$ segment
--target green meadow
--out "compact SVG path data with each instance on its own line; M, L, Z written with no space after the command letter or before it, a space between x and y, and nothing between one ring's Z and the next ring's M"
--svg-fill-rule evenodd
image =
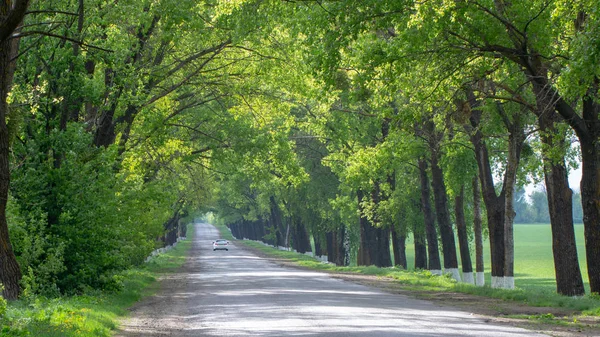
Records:
M550 224L515 224L514 229L515 255L515 286L524 289L534 289L548 291L555 291L556 287L554 269L552 246L552 238ZM589 286L585 255L583 228L582 224L575 225L576 240L578 247L578 255L583 278L587 292L589 293ZM484 239L484 255L486 278L486 284L490 284L490 266L491 268L490 255L489 240ZM414 247L412 238L408 238L406 246L407 250L408 269L414 269ZM475 264L474 244L471 242L471 257L474 270ZM458 239L456 243L458 246Z

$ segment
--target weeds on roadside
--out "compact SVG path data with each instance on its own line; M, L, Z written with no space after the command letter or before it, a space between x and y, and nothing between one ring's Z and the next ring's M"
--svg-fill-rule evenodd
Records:
M119 319L127 313L127 308L143 297L152 294L156 289L152 287L158 274L170 272L182 265L193 240L189 239L179 243L175 248L164 254L157 255L142 267L125 271L117 275L117 279L121 282L122 287L113 292L103 292L96 290L91 290L82 295L55 298L51 299L34 295L23 296L20 300L9 302L3 315L2 313L2 300L0 296L0 336L15 337L29 336L42 337L104 337L112 336L113 332L118 326ZM187 233L194 233L191 229Z

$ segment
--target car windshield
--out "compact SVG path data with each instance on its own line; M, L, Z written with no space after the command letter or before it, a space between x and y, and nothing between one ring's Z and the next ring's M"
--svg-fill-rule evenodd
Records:
M216 243L225 243L228 241L224 240L216 240Z

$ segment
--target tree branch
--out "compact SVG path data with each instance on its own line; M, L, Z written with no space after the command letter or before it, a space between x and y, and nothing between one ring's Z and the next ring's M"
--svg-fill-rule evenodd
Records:
M29 0L15 0L13 4L13 8L8 11L5 16L4 20L0 21L0 43L5 41L9 39L13 33L21 23L29 4ZM6 3L4 6L9 7Z
M36 35L42 35L52 37L69 41L77 44L84 47L100 50L106 52L112 53L113 50L106 49L101 47L90 45L78 40L44 31L28 31L13 35L12 34L11 38L19 38L27 36Z

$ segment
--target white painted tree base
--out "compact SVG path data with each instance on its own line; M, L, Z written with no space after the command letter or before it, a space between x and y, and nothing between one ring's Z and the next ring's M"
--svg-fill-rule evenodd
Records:
M473 272L463 272L463 282L466 283L470 284L474 284L474 277Z
M483 286L485 285L485 281L484 272L477 272L476 275L476 283L474 283L478 286Z
M503 288L504 286L504 277L491 276L491 287L494 288Z
M507 289L514 289L515 287L514 281L514 277L512 276L505 276L504 279L504 288Z
M442 270L428 270L432 273L430 274L437 275L442 275Z
M450 276L458 282L461 282L461 278L460 273L458 268L447 268L446 270L445 268L445 273L450 274L452 275Z

